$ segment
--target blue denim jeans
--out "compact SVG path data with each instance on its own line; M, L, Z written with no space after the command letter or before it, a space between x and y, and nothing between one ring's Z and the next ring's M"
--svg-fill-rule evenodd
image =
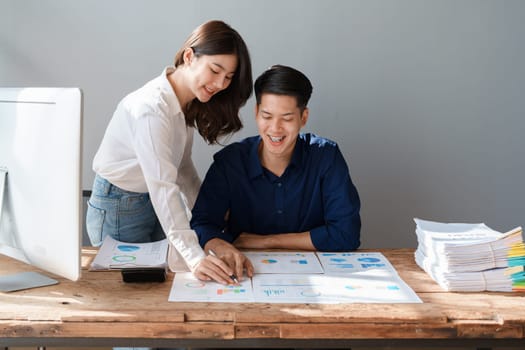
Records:
M86 217L86 227L88 235L93 246L100 246L106 234L117 240L125 242L142 243L156 241L166 238L154 210L148 193L138 193L124 190L112 184L108 181L96 174L94 182L91 196L88 201L88 205Z

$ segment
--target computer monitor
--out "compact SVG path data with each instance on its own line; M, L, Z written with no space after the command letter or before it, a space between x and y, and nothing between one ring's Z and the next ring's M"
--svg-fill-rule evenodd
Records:
M82 140L82 91L77 88L0 88L0 253L21 261L48 272L75 281L80 277L81 264L82 212L81 166Z

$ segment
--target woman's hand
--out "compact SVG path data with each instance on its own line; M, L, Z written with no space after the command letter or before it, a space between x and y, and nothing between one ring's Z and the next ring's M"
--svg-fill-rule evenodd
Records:
M215 256L211 255L207 255L196 267L192 273L200 280L208 281L213 280L217 282L225 285L232 284L237 284L232 277L234 273L233 269L221 259Z
M213 251L216 256L216 258L224 262L229 267L233 270L233 274L239 280L243 280L243 273L245 270L247 277L252 277L254 268L252 264L247 257L231 244L223 240L218 238L214 238L207 242L205 246L205 252Z

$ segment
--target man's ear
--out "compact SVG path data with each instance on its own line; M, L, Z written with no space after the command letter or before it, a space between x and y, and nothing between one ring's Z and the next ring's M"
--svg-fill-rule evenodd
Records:
M309 114L309 109L307 108L305 108L302 113L301 118L301 127L304 127L306 124L308 120Z
M254 115L256 119L258 114L259 108L259 103L258 105L256 101L254 111L255 112Z
M183 54L183 58L184 62L185 65L189 65L192 61L194 56L194 52L192 48L186 48Z

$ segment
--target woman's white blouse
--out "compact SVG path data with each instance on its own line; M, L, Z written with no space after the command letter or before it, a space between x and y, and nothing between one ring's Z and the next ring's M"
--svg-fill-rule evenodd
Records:
M194 128L186 126L185 118L178 100L166 76L174 71L174 67L167 67L160 76L152 80L139 89L126 96L118 105L109 124L93 162L93 170L111 183L125 190L142 193L149 192L153 206L162 227L170 243L169 266L174 271L192 269L206 256L199 244L196 233L190 228L191 210L196 198L201 182L191 158Z

